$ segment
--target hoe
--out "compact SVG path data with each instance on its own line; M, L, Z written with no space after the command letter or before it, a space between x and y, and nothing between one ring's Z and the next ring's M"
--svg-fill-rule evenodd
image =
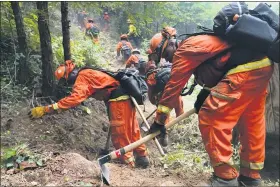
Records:
M98 159L98 162L101 169L101 173L103 181L105 184L109 185L109 170L105 163L110 162L108 161L113 160L119 158L120 156L125 154L125 153L130 151L134 149L142 144L147 142L154 138L161 133L158 130L157 132L150 134L137 141L130 144L124 147L114 151ZM176 124L182 120L186 118L195 113L195 109L194 108L186 112L167 124L166 123L166 128L169 128Z

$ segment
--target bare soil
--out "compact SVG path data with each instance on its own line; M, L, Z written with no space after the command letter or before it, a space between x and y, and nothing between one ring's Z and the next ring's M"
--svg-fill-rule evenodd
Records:
M8 147L22 143L27 143L29 148L35 153L43 155L46 159L46 165L32 170L25 170L15 173L8 170L1 169L1 186L103 186L107 186L101 182L100 169L97 163L100 149L104 148L107 136L108 126L108 119L104 103L90 98L85 103L91 110L91 114L88 114L78 107L53 115L46 115L42 119L30 120L27 114L31 107L29 101L21 101L17 103L6 103L1 101L1 147ZM151 166L146 169L133 168L133 169L119 163L116 159L107 164L110 170L110 182L112 186L192 186L208 179L210 175L209 171L198 173L190 170L182 172L179 164L178 168L165 168L160 159L160 155L153 142L147 142ZM266 166L262 173L268 185L270 181L279 181L279 140L273 140L268 141ZM184 107L186 111L193 107L193 99L184 96ZM146 102L144 115L147 116L156 108L151 103ZM111 69L116 69L125 66L112 59L111 65ZM170 132L171 140L176 140L178 135ZM114 56L114 49L109 49L109 56ZM138 114L139 123L143 122ZM115 150L111 145L109 151ZM152 117L149 121L153 121ZM142 110L145 107L141 106Z
M96 161L99 156L99 150L104 148L106 140L108 127L108 120L104 103L90 98L85 104L92 110L91 114L86 113L79 107L74 108L55 115L45 115L42 119L30 120L27 114L30 109L27 103L23 102L7 108L2 107L1 126L1 146L8 147L21 143L27 143L32 151L46 156L46 165L35 169L17 172L1 169L1 186L63 186L67 185L74 186L80 186L87 185L99 186L103 185L100 176L100 169ZM110 171L110 184L115 186L189 186L196 183L200 177L191 175L191 171L188 173L175 172L168 168L164 169L160 160L160 156L154 144L150 142L147 144L150 155L151 166L147 169L141 169L137 168L133 169L121 164L116 160L108 164ZM147 102L144 114L147 115L156 108ZM111 144L110 151L114 150ZM142 122L139 117L139 122ZM4 132L11 132L8 134Z

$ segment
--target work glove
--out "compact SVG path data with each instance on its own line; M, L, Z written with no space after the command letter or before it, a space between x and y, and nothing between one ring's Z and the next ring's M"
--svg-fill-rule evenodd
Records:
M37 107L33 108L32 108L30 112L28 114L31 119L38 118L43 117L41 116L45 115L46 111L46 107L42 106Z
M51 105L45 106L41 106L33 108L31 110L28 114L31 119L38 118L39 118L46 114L47 113L51 113L55 110L61 111L60 110L58 107L58 104L56 103Z
M197 94L197 98L194 104L194 108L195 108L197 114L198 114L201 107L204 102L210 93L211 92L205 89L202 89L198 95Z
M159 131L161 132L159 136L159 141L161 145L165 147L166 146L168 145L168 137L165 125L158 124L157 122L154 122L151 126L149 130L149 134L151 134L155 132Z

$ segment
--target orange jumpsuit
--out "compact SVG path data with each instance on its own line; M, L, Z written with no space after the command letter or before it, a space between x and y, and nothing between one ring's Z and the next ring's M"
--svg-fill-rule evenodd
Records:
M91 96L98 100L103 100L108 103L109 109L109 117L111 126L112 134L112 142L115 148L118 149L138 140L141 139L140 131L136 117L136 113L135 108L130 101L129 96L125 95L120 97L116 99L110 99L110 93L114 90L119 86L119 82L110 76L105 73L98 71L90 69L87 69L80 71L75 82L71 95L62 99L58 101L58 107L62 109L67 109L78 105L87 98ZM134 164L133 152L129 152L120 158L122 161L126 163ZM142 156L147 156L146 148L144 144L143 144L134 150L137 155Z
M126 68L128 68L132 66L132 65L137 66L137 65L139 61L139 56L134 54L133 53L125 63L126 64Z
M159 93L155 93L155 90L156 80L155 78L156 72L152 72L147 78L147 82L146 80L148 87L148 96L151 103L155 105L157 104L159 98L157 98L157 94ZM184 113L182 97L180 95L177 100L176 99L175 112L177 117Z
M108 14L104 14L103 18L104 22L104 29L102 30L107 31L109 30L109 28L110 16Z
M119 42L118 41L117 48L117 53L119 57L120 53L120 52L123 45L123 41L132 51L133 48L130 42L126 41L127 40L123 40Z
M272 74L273 68L269 60L266 58L238 66L230 70L224 78L214 87L202 106L198 114L199 120L199 126L204 144L210 158L216 176L226 179L232 179L238 177L238 171L233 167L232 158L232 151L231 142L233 128L237 123L240 135L240 141L242 145L240 156L241 161L240 166L240 173L245 176L253 178L260 178L259 172L263 167L265 155L265 122L264 117L265 109L266 89L269 80ZM202 35L191 37L183 42L174 54L171 77L165 88L164 92L159 104L156 116L157 123L165 124L169 116L170 110L175 107L175 99L179 96L182 89L198 66L206 60L229 47L228 43L214 36ZM217 93L228 98L218 97Z
M99 28L96 24L92 23L86 23L86 30L88 30L92 28L93 27L95 27L99 29ZM92 35L92 40L94 44L98 44L99 42L98 35Z

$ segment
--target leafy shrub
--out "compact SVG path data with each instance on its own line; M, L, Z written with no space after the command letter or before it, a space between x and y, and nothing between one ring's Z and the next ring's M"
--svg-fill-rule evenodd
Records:
M20 169L24 169L28 167L34 167L41 166L43 165L43 161L40 157L40 156L35 154L29 150L27 145L25 144L22 144L11 147L5 148L1 147L1 168L12 169L10 168Z

